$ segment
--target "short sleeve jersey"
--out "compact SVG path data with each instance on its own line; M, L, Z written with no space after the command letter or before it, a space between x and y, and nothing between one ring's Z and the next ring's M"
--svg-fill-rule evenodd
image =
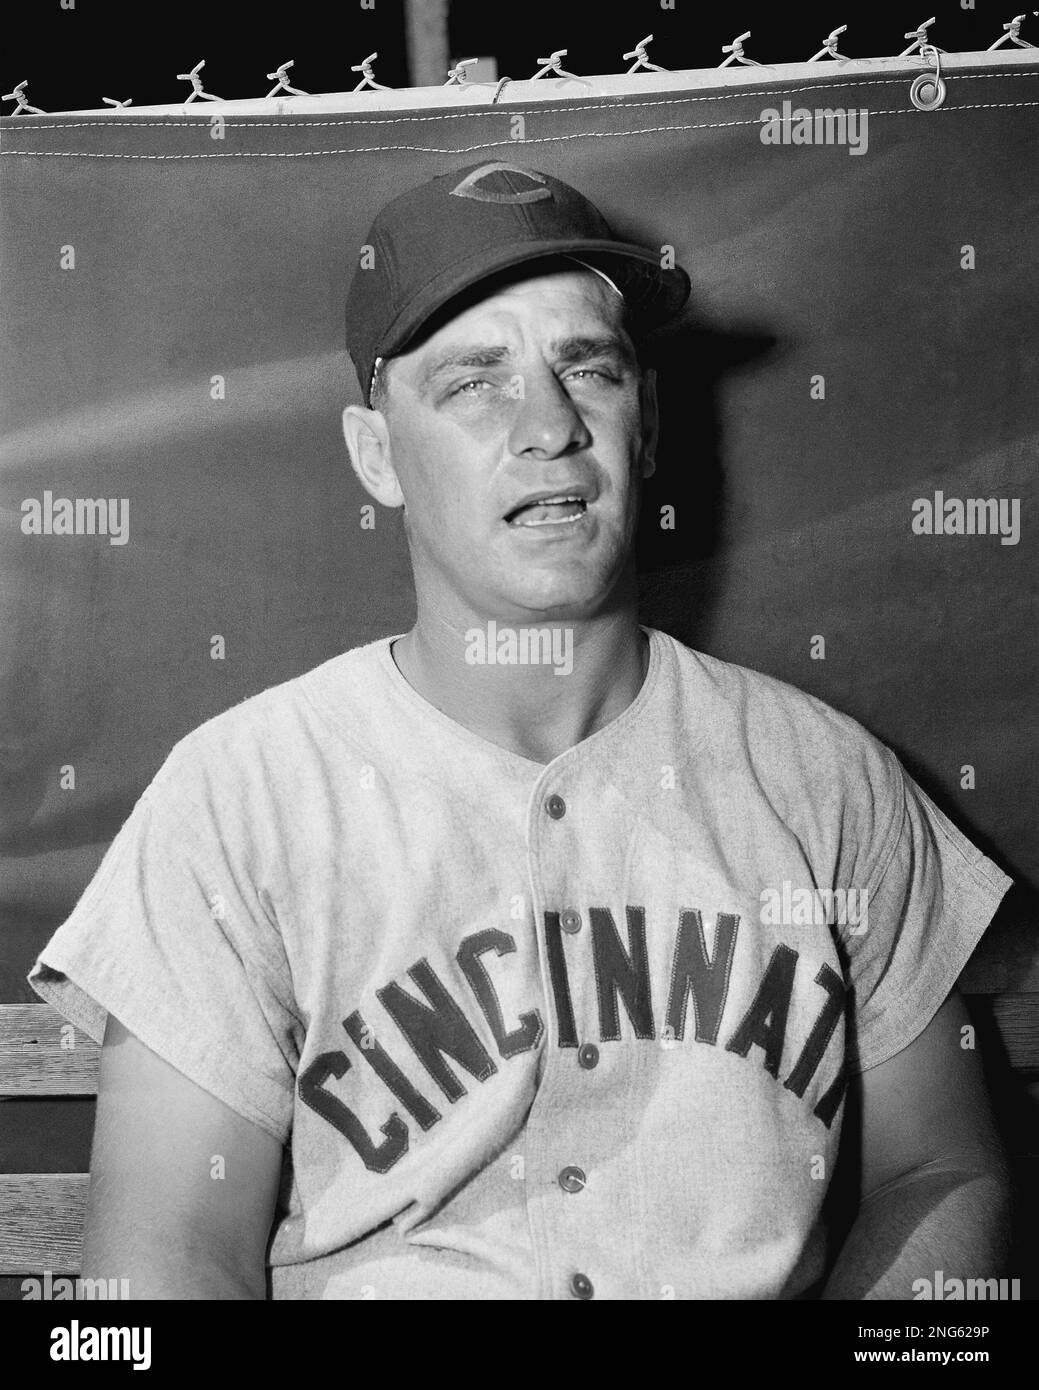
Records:
M908 777L893 754L853 720L783 682L695 651L648 627L650 661L641 691L619 717L544 766L503 749L452 720L417 693L394 665L391 637L349 651L214 718L179 742L135 806L78 905L44 949L29 978L37 992L98 1041L108 1012L183 1074L286 1145L282 1192L269 1253L273 1298L778 1299L802 1297L824 1274L823 1198L836 1160L847 1077L905 1049L937 1013L1010 883Z

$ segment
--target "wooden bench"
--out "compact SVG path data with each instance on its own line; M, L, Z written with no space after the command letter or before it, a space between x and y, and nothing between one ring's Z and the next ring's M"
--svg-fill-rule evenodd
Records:
M0 1276L75 1276L79 1271L88 1179L87 1173L0 1173ZM0 1098L53 1097L96 1096L100 1048L48 1006L43 1004L0 1005ZM1011 1103L1020 1107L1019 1123L1004 1127L1022 1190L1034 1192L1039 1160L1038 1125L1039 1107L1039 993L968 996L967 1001L978 1028L978 1046L1010 1085ZM997 1112L1007 1109L1007 1093L996 1090ZM1036 1223L1035 1207L1020 1218Z
M46 1270L57 1276L78 1275L88 1183L87 1173L0 1173L0 1276L41 1276ZM92 1097L97 1093L100 1048L82 1030L74 1029L50 1006L43 1004L0 1004L0 1099Z

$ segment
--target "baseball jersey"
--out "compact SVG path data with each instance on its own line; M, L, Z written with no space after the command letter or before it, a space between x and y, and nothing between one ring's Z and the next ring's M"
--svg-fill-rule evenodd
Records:
M852 719L780 681L693 650L647 627L649 669L635 700L612 722L542 766L459 725L416 692L397 669L388 637L346 652L215 717L179 742L133 809L75 910L43 950L29 978L37 992L98 1041L109 1010L160 1057L285 1145L282 1190L269 1252L271 1296L286 1299L782 1299L809 1296L825 1271L824 1198L837 1155L846 1078L903 1050L936 1014L1011 881L944 817L888 750Z

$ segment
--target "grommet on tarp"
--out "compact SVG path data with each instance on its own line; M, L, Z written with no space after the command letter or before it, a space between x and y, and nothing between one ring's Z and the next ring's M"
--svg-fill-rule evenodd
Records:
M842 25L831 32L824 42L823 47L807 61L812 62L820 60L828 55L838 62L845 62L849 60L837 51L837 42L840 35L846 32L848 25Z
M555 77L578 82L582 85L589 86L590 84L584 79L563 69L561 65L561 59L567 55L569 49L565 49L553 51L547 58L538 58L537 62L542 65L536 73L531 77L531 81L538 80L550 73Z
M904 34L905 38L914 40L907 49L897 56L909 56L919 49L923 52L924 48L934 48L935 46L930 43L927 32L928 28L935 23L935 18L933 17L923 23L916 30ZM937 53L945 50L935 49Z
M358 91L365 89L384 90L394 90L385 84L381 84L375 80L372 65L373 61L378 57L378 52L373 52L359 64L351 66L350 71L362 73L362 79L353 90Z
M24 95L27 85L27 79L16 85L11 93L3 95L1 99L5 101L13 100L17 102L16 109L10 114L14 116L21 114L46 114L43 110L29 104Z
M1027 48L1033 48L1037 46L1020 37L1020 31L1026 15L1022 14L1002 26L1005 32L985 51L992 51L1009 42ZM1033 13L1039 15L1039 11Z
M931 45L926 45L921 48L921 57L927 59L933 56L936 71L920 74L914 79L909 92L910 100L916 108L922 111L930 111L938 109L944 102L946 94L946 85L941 75L940 51Z
M189 73L177 75L177 80L192 82L192 91L185 99L185 105L197 99L212 101L221 101L222 99L204 91L199 73L206 63L203 58Z
M747 31L734 40L731 44L723 46L721 51L730 55L718 67L724 67L732 63L737 62L747 65L762 66L762 64L746 56L743 47L744 43L751 35L751 31Z
M654 40L653 34L649 34L642 40L638 42L633 50L622 55L625 61L635 58L634 64L627 71L627 75L643 70L650 71L665 72L669 70L650 61L646 51L646 45Z
M289 60L277 67L275 72L266 74L268 80L276 81L277 85L267 94L267 99L272 98L283 92L289 95L309 95L309 93L290 85L287 77L288 69L293 66L293 60Z
M120 100L104 97L103 96L102 101L107 104L115 108L124 108L132 104L132 99Z

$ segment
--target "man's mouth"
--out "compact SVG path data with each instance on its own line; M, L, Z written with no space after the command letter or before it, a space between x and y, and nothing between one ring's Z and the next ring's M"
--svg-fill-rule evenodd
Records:
M510 525L533 527L572 524L585 514L588 504L583 498L565 494L556 496L548 497L522 505L506 515L504 519Z

